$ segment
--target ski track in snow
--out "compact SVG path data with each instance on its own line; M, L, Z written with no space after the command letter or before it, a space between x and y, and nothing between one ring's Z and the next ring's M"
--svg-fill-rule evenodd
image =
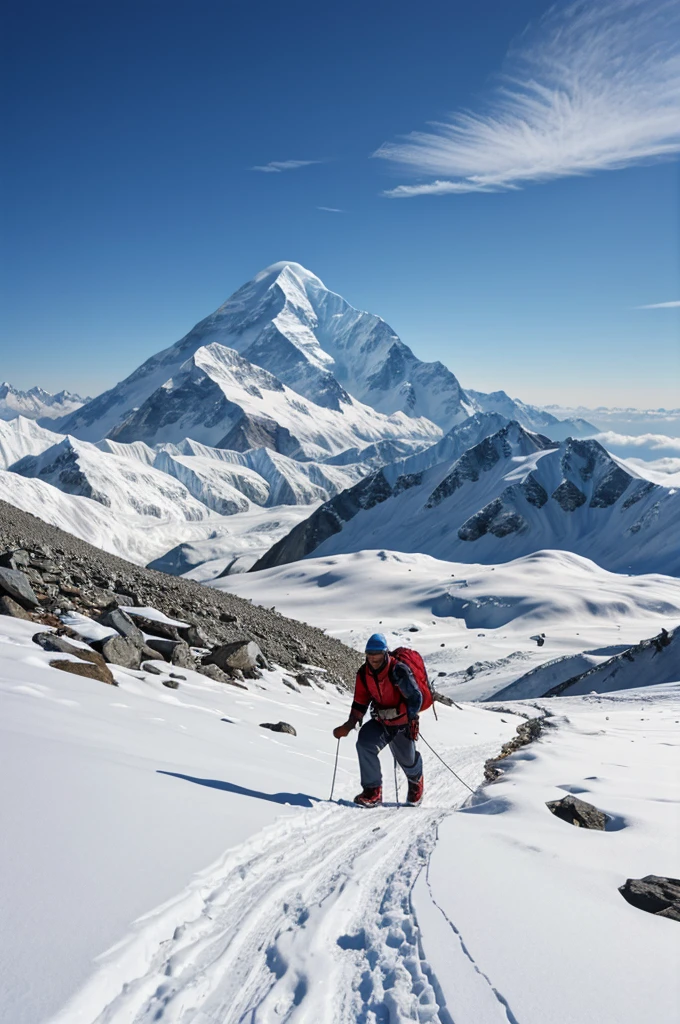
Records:
M100 959L102 969L53 1023L122 1024L280 1024L464 1024L447 1010L438 981L425 953L410 896L436 842L438 823L463 803L468 793L444 768L429 761L425 804L418 808L387 806L363 809L324 802L275 822L197 877L183 894L139 920L132 936ZM519 1024L485 973L471 958L453 922L446 918L446 926L459 942L451 948L466 988L480 989L475 1024ZM481 782L483 761L496 750L487 743L452 761L456 771L474 787ZM385 771L386 800L393 800L393 775ZM400 800L405 797L405 780L400 772Z

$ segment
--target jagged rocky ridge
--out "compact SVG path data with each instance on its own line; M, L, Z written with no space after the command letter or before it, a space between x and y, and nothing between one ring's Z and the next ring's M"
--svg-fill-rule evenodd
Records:
M613 458L597 441L570 439L558 444L512 423L480 441L453 461L448 460L423 470L417 469L419 455L403 462L396 478L384 469L325 503L259 559L252 570L271 567L314 553L319 556L379 548L421 552L450 561L499 563L546 548L565 549L587 556L612 571L680 573L680 551L676 538L680 509L680 492L648 481Z
M0 500L0 557L4 566L5 584L0 577L0 611L59 628L62 624L57 612L77 611L96 618L121 606L154 607L172 619L188 622L197 632L193 639L210 648L243 641L256 643L267 661L302 676L310 665L321 671L329 682L352 685L361 656L320 630L228 594L188 581L139 567L104 552ZM22 578L35 595L16 593L16 578ZM172 648L177 643L169 636ZM219 671L228 671L228 664Z

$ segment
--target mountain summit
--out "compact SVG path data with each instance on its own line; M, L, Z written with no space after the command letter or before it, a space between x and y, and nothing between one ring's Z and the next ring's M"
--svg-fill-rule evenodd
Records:
M174 345L147 360L124 381L86 405L62 424L61 429L83 439L95 441L117 432L156 390L177 376L179 370L201 349L218 345L236 351L248 364L266 370L285 386L319 406L342 413L355 399L386 415L403 413L410 417L425 417L445 432L475 412L496 411L501 397L504 409L530 429L546 430L555 438L574 432L572 423L559 429L557 418L512 400L502 392L491 395L488 410L484 394L464 391L454 374L440 362L427 363L417 358L382 318L353 308L344 298L328 289L318 277L296 262L282 261L264 269ZM124 430L126 439L135 440L133 423Z

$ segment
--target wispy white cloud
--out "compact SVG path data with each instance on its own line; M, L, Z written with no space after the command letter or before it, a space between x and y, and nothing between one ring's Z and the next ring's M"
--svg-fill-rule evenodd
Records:
M676 308L680 307L680 300L678 301L674 301L650 304L638 306L633 308L640 309L653 309L672 308Z
M267 173L280 173L284 171L298 169L303 167L321 163L323 161L317 160L287 160L283 161L271 161L264 165L257 165L252 167L251 170Z
M317 209L322 211L334 213L340 213L344 211L338 208L333 208L325 206L318 206Z
M680 151L680 0L577 0L563 7L553 6L535 26L529 26L509 53L500 83L491 96L485 112L455 112L446 123L432 123L430 131L414 132L401 140L383 144L374 155L418 175L435 175L436 181L398 186L384 193L395 198L429 194L502 191L565 176L580 175L670 156Z

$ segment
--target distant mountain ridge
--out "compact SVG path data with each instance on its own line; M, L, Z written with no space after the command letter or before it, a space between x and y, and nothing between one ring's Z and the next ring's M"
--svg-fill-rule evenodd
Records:
M75 411L92 400L88 397L83 398L77 394L63 390L56 394L52 394L37 386L24 392L14 387L7 381L0 383L0 420L11 420L19 416L29 419L50 421L59 419Z

